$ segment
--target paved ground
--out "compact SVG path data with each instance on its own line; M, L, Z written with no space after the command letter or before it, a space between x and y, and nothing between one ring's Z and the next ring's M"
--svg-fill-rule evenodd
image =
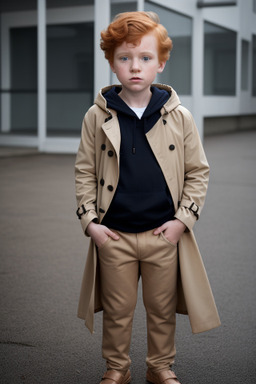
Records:
M0 149L0 347L0 383L14 384L19 383L35 384L39 383L54 384L98 384L105 366L101 356L101 313L96 316L96 333L92 336L85 328L82 321L76 318L77 301L88 242L82 233L79 222L75 216L74 178L73 171L75 157L71 155L41 155L7 152L1 157ZM222 320L222 326L205 334L192 335L187 317L179 315L177 319L177 356L175 370L183 384L254 384L256 380L256 316L255 293L256 255L255 245L256 183L256 131L210 137L205 139L205 148L211 167L211 179L205 208L200 221L196 226L196 233ZM135 317L133 339L131 348L133 384L145 384L145 316L140 293Z

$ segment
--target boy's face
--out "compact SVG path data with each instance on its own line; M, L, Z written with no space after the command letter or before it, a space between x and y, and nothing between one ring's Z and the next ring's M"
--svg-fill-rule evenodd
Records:
M116 73L118 79L122 85L124 91L133 92L137 93L138 92L148 91L157 74L162 72L165 66L165 62L160 63L158 57L158 51L157 40L153 32L143 36L139 44L136 46L130 43L124 42L115 49L113 63L111 65L112 72Z

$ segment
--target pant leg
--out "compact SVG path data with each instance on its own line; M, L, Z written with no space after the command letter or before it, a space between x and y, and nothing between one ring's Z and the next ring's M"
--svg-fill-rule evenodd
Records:
M173 364L176 351L175 346L176 307L177 295L177 247L173 245L161 234L158 236L153 235L152 231L141 234L141 249L142 249L140 258L144 305L146 309L147 317L148 353L146 362L149 368L155 371L169 368Z
M128 369L131 362L129 356L133 317L137 299L137 295L139 272L139 263L136 257L136 234L127 234L118 232L120 239L116 241L109 238L105 244L99 250L99 255L103 312L103 332L102 353L107 363L107 368L115 369L124 371Z

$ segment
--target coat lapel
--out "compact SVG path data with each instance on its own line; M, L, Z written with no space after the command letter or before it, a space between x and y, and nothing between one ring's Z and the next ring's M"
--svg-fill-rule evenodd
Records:
M177 182L174 182L174 176L176 175L175 162L173 161L169 161L169 157L166 152L167 150L165 146L167 146L169 142L174 142L174 139L171 138L172 133L169 129L169 137L164 136L164 140L158 138L165 133L162 128L162 119L159 119L155 125L146 135L147 139L152 150L158 162L165 177L168 186L171 193L175 208L177 211L179 197L178 195Z
M114 115L111 119L105 122L102 126L102 128L112 145L115 150L117 157L117 158L119 162L119 157L120 147L121 137L119 125L118 120L116 115Z

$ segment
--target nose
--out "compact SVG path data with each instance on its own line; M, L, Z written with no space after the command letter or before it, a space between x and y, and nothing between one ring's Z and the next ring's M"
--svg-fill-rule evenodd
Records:
M134 58L131 62L131 69L130 67L131 72L136 73L141 71L139 60L136 58Z

